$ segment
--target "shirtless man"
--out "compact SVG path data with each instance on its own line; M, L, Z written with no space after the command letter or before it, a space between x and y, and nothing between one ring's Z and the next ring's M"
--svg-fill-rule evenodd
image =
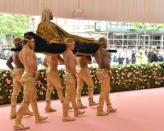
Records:
M38 73L37 70L37 60L36 56L34 52L35 43L33 38L27 35L23 41L23 48L19 54L20 60L21 62L24 66L24 72L22 76L22 81L24 89L24 95L23 100L19 109L18 110L15 122L14 129L17 130L24 130L29 129L29 126L25 126L21 123L24 113L27 109L29 104L31 104L33 112L35 116L35 121L36 123L40 123L40 122L45 120L49 117L43 117L39 115L39 113L37 103L37 95L35 82L35 78L36 78Z
M97 116L101 116L108 115L108 113L112 112L116 112L116 109L113 109L110 101L109 95L111 88L110 84L110 80L112 73L111 69L110 64L111 57L106 50L107 46L107 42L106 38L103 37L99 39L100 47L97 51L95 55L95 57L96 61L99 66L99 68L96 73L98 79L101 85L101 88L99 100L99 106L97 108ZM105 102L106 102L107 108L107 112L105 112L103 111L103 107Z
M88 64L92 63L91 62L91 56L78 56L77 59L78 64L77 73L78 73L77 77L78 75L77 80L77 106L81 109L85 108L88 106L84 106L81 101L81 94L83 87L85 83L88 85L88 89L89 91L88 90L89 99L88 97L89 102L89 106L93 106L98 104L97 103L93 101L94 85L93 80L89 72L88 68Z
M57 91L59 98L62 104L64 100L64 98L62 90L63 89L62 86L61 82L60 77L57 70L58 61L63 63L63 62L62 58L58 55L52 54L54 55L46 55L44 59L43 65L47 68L46 70L47 80L47 84L46 99L46 106L45 111L48 112L55 112L56 110L51 107L51 93L53 89L53 87L55 87Z
M79 117L77 116L82 114L86 113L84 112L79 111L79 110L76 103L76 78L77 76L76 71L76 67L77 61L76 63L76 58L73 53L72 51L75 47L75 44L73 40L69 39L66 42L66 50L63 55L64 59L64 62L66 70L65 80L66 88L65 97L63 105L63 121L74 121L75 119L70 117L68 114L69 106L69 104L70 100L74 110L74 116L77 117Z
M17 113L16 109L17 97L19 93L20 89L22 86L21 79L24 69L24 68L21 62L20 63L19 55L19 51L15 52L12 55L7 61L6 65L11 69L13 78L13 90L11 98L11 106L10 119L12 119L16 118L16 113ZM17 49L23 48L22 47L22 40L19 38L15 38L14 40L14 44ZM25 114L26 115L30 115L30 116L34 114L28 109L27 110ZM11 64L14 63L15 67Z

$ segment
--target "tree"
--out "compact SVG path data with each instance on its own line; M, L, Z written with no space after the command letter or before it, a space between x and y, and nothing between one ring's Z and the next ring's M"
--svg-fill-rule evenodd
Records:
M133 29L141 31L146 30L152 30L157 31L163 29L164 31L164 24L156 24L142 23L133 23L132 26Z
M11 38L16 37L23 37L23 34L29 30L30 30L32 22L32 17L20 15L14 15L4 14L0 14L0 40L6 39L10 44L10 42Z

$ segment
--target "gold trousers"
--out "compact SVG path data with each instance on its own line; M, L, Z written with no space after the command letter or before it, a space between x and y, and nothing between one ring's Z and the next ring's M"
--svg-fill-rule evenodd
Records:
M20 124L24 114L28 108L28 105L31 104L33 112L35 116L35 118L39 116L38 108L37 103L37 93L36 88L34 75L33 74L24 72L22 76L22 82L24 89L24 95L23 100L21 104L19 109L18 110L16 118L16 125L19 124Z
M77 112L78 108L77 110L76 97L76 80L74 76L70 73L66 73L65 78L66 89L64 102L63 105L63 117L67 117L68 115L69 105L70 101L72 105L74 110L74 113Z
M60 101L63 102L64 101L64 97L62 89L62 86L59 74L58 74L57 70L50 69L49 71L48 69L46 75L47 73L47 86L46 97L46 101L51 101L51 95L53 88L56 88Z
M111 89L110 82L110 78L108 70L104 69L98 69L96 73L96 75L101 85L101 88L99 100L99 104L98 108L101 110L103 110L104 103L106 102L107 106L111 105L110 98L109 99L109 94Z
M78 76L77 81L77 100L81 100L81 93L85 83L88 85L88 92L89 98L93 98L94 89L94 85L93 80L89 72L89 69L87 68L81 68L77 69Z
M11 98L11 108L10 117L12 118L16 117L16 113L17 113L16 109L17 97L19 94L20 89L22 85L21 78L24 71L24 69L20 68L16 68L12 71L13 81L13 90Z
M17 97L19 93L21 86L22 86L21 79L24 69L19 68L21 69L19 69L18 67L16 70L15 68L12 72L13 80L13 90L11 98L11 105L12 107L16 107Z

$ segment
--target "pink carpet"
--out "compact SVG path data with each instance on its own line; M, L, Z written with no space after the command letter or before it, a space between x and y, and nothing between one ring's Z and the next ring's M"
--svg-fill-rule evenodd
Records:
M23 119L23 123L31 127L29 131L164 131L164 94L164 88L160 88L156 89L149 89L145 90L133 91L117 93L111 93L111 99L113 106L117 108L118 112L102 117L96 117L96 108L91 108L91 107L86 109L86 115L77 119L76 121L72 122L62 122L61 119L62 113L61 104L57 101L53 101L53 107L56 107L57 112L48 114L44 113L45 102L39 102L39 109L41 114L48 115L49 119L45 123L39 124L34 124L34 117L27 117ZM10 105L2 105L0 108L0 131L13 131L13 126L14 120L11 120L8 118L10 109ZM87 97L83 97L83 102L87 105ZM98 101L98 95L94 96L96 101ZM73 115L72 111L70 114Z

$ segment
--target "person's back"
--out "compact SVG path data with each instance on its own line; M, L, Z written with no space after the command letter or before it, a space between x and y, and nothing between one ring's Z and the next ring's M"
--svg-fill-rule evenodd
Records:
M111 56L104 48L100 48L99 51L100 55L98 56L100 57L99 60L97 58L97 62L98 64L100 69L109 69L110 68Z
M24 67L20 60L19 55L20 52L14 52L12 56L13 62L15 66L15 68L22 68L23 70Z
M99 64L99 69L97 69L96 75L98 79L100 84L101 84L101 88L99 100L99 106L97 108L97 116L101 116L108 115L108 113L113 112L117 111L115 110L117 109L113 109L113 108L110 101L109 94L111 89L110 82L110 78L112 74L112 69L111 71L110 63L111 57L106 50L107 46L107 42L106 38L103 37L99 39L100 46L95 55L95 59L96 59L98 66ZM107 112L105 112L104 113L103 108L105 102L107 107Z
M20 60L19 55L20 51L15 51L17 52L13 52L12 54L9 58L6 63L7 66L12 70L15 68L19 68L23 69L24 68L23 65ZM15 38L13 42L14 42L15 48L19 50L20 49L22 48L22 40L19 38ZM12 64L12 63L14 63L14 68Z
M78 55L77 60L78 67L83 68L88 68L88 64L92 63L91 62L91 57L89 56L79 56Z

